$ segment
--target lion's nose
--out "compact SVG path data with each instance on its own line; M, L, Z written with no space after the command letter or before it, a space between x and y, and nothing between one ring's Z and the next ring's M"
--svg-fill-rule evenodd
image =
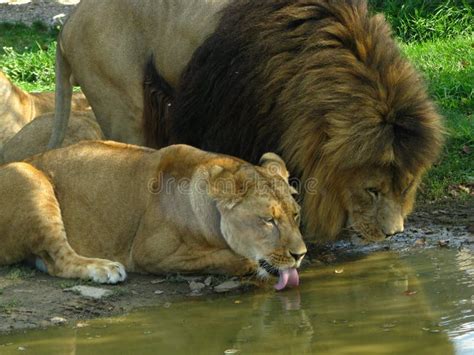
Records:
M290 252L290 255L294 258L296 262L300 261L305 255L307 253L301 253L299 254Z

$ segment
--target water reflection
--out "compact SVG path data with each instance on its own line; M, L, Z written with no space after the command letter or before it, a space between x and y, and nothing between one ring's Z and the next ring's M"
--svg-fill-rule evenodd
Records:
M473 269L472 253L462 254L450 251L428 251L401 257L390 253L374 254L362 259L333 266L309 270L302 274L301 288L278 293L269 290L260 290L250 294L209 299L198 299L134 313L126 317L91 322L89 327L78 329L53 329L46 331L37 331L0 338L0 344L10 344L0 347L1 354L18 353L18 347L22 346L36 354L66 353L71 354L223 354L226 349L238 349L243 354L353 354L357 353L372 354L430 354L473 353L474 315L472 311Z

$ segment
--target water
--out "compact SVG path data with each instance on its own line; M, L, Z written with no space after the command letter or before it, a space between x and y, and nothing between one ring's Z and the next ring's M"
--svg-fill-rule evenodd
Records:
M89 326L81 328L54 328L0 337L0 354L17 354L21 352L36 354L217 354L230 353L253 354L474 354L474 256L469 252L446 250L424 250L420 252L402 255L387 252L373 254L363 258L325 267L313 268L302 273L301 288L277 293L270 290L260 290L242 295L207 298L195 298L179 303L138 311L127 316L87 322Z

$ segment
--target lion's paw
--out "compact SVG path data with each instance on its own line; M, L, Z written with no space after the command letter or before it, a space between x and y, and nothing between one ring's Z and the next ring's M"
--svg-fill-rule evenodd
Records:
M124 267L121 263L100 259L96 259L91 263L87 266L89 277L92 281L99 283L115 284L124 281L126 278L126 272Z

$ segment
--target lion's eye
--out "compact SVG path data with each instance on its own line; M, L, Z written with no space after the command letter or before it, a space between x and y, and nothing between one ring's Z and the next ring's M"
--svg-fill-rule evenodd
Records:
M378 189L374 188L367 188L366 190L368 194L372 196L374 199L378 199L379 195L380 195L380 191Z
M275 226L275 221L273 217L261 217L261 219L265 224L273 226L274 224Z
M410 189L411 189L414 184L414 181L413 181L409 183L406 188L402 191L402 195L406 195Z

